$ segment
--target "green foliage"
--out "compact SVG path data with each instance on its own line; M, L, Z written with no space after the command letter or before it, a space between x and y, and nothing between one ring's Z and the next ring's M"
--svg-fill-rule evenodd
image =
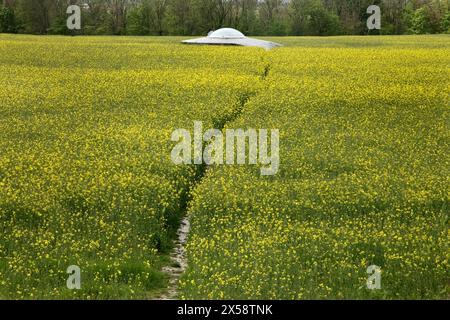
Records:
M444 16L443 17L441 23L441 31L445 33L450 33L450 12L449 12Z
M291 2L290 10L290 14L292 18L291 29L292 35L317 35L324 36L340 34L341 32L341 24L337 15L325 7L321 1L317 0L310 0L306 1L302 0L295 0Z
M167 26L167 30L169 34L181 35L185 36L188 35L192 35L196 24L192 7L192 0L173 0L169 2L167 10L166 20Z
M0 5L0 32L9 33L15 33L17 30L16 20L14 12L11 8L7 7L4 7Z
M411 23L410 29L413 34L419 34L430 33L431 29L429 24L427 10L426 8L420 8L415 11L411 17L411 19L410 23Z
M282 36L286 35L286 26L282 21L276 20L278 21L273 21L270 25L267 34L271 36Z
M141 5L131 9L127 16L127 33L133 35L158 35L160 36L166 33L166 14L167 8L164 0L144 0Z
M48 31L49 34L55 34L66 35L70 34L70 30L68 30L67 25L67 21L65 17L61 16L58 16L53 22Z
M310 22L309 26L310 30L310 34L315 35L327 36L332 35L337 35L340 31L340 26L339 19L337 15L328 11L323 5L320 1L316 1L309 11Z
M142 9L133 9L129 12L128 17L127 34L130 35L146 35L148 34L148 30L143 25Z
M82 30L79 34L94 35L110 34L121 35L180 35L185 36L202 35L222 27L234 27L249 35L313 35L324 36L344 34L368 34L366 22L368 16L366 11L368 6L373 4L381 6L382 16L382 30L369 32L369 34L438 33L449 31L448 15L449 9L448 2L437 0L424 0L420 2L387 1L377 0L344 1L340 0L292 0L288 1L274 0L145 0L134 1L122 0L111 1L97 0L85 0L89 7L82 7ZM0 27L0 32L15 32L39 34L68 34L64 21L67 17L65 10L68 2L48 0L17 0L14 6L6 11L2 10L3 27ZM14 22L3 22L14 17ZM71 2L81 4L81 0Z
M381 34L386 35L391 35L395 34L395 26L393 24L389 24L385 23L382 27Z

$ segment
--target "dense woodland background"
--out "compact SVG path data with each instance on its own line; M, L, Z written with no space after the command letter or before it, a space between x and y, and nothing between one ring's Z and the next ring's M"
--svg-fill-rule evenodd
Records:
M98 35L202 35L224 26L237 28L248 35L269 35L273 36L294 35L325 35L381 33L390 34L450 33L450 0L229 0L45 0L0 0L0 32L9 33L53 34L70 34L66 27L66 10L69 4L78 4L82 9L82 30L77 34ZM366 22L369 15L365 12L370 4L380 5L382 12L382 30L367 31Z

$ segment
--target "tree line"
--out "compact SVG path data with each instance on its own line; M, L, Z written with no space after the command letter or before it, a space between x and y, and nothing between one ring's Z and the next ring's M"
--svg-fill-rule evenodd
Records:
M66 25L67 15L66 10L69 5L79 5L82 10L82 29L76 34L93 35L178 35L182 36L203 35L222 27L233 27L248 35L267 35L271 36L300 35L355 35L372 33L397 34L450 33L450 0L0 0L0 32L9 33L54 34L71 34ZM369 15L366 9L371 5L379 5L382 13L382 30L368 31L366 24Z

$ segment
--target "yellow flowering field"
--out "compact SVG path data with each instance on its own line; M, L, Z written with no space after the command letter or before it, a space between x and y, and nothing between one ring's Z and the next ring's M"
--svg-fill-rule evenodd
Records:
M0 298L145 298L151 296L152 290L164 287L166 279L160 272L161 265L168 263L161 254L167 253L187 199L187 191L196 178L198 168L174 166L170 158L172 143L169 137L174 128L190 127L193 120L201 120L210 126L232 112L249 86L259 75L259 62L242 65L234 59L245 52L222 47L229 59L222 59L217 50L190 48L158 41L150 41L137 38L78 38L11 36L0 35L0 234ZM69 291L66 287L66 268L77 264L82 270L82 291Z
M249 101L240 117L227 126L241 128L280 128L280 171L273 177L261 177L257 168L248 166L236 167L227 166L211 169L197 188L190 209L192 227L188 247L190 268L181 283L184 298L281 299L346 299L449 298L449 239L449 139L450 37L381 37L371 42L370 38L345 37L337 38L285 39L291 47L274 50L267 54L271 70L265 81L265 88ZM368 290L366 283L368 278L367 269L371 264L381 268L381 290Z
M180 298L281 299L335 298L445 298L449 296L449 132L450 36L294 38L270 38L287 46L270 51L253 48L184 46L176 37L44 37L0 35L0 299L79 298L83 299L152 298L167 285L167 277L159 270L170 263L168 256L181 216L188 213L192 226L187 246L188 268L179 284ZM258 167L245 165L208 167L173 165L171 133L178 128L191 129L195 120L211 128L264 128L280 130L280 171L274 176L260 176ZM74 264L82 269L82 290L68 290L66 268ZM372 264L381 267L381 290L368 290L366 268Z

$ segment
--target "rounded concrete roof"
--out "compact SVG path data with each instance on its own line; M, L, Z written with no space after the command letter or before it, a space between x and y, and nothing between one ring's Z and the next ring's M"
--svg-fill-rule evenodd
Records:
M244 34L237 30L232 28L221 28L223 29L219 29L213 32L208 35L209 38L232 39L238 39L245 38Z
M261 47L267 50L277 47L282 45L273 42L255 39L246 37L244 34L237 30L232 28L224 28L214 31L210 32L207 37L200 38L181 41L186 44L211 45L233 45L244 46Z

